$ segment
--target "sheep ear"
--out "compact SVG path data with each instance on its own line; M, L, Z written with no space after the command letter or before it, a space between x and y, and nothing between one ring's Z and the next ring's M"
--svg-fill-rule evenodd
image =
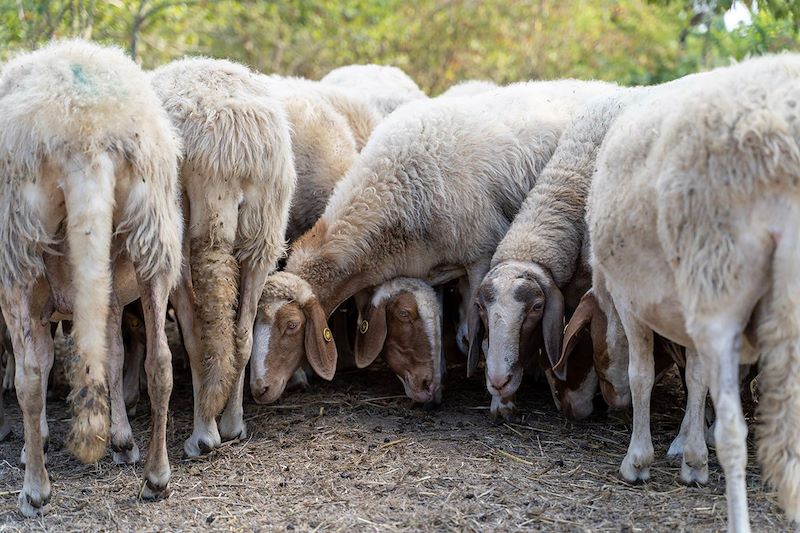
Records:
M316 373L328 381L332 380L335 374L337 361L337 352L332 333L328 326L325 313L318 301L313 297L303 308L306 319L305 334L305 347L307 360Z
M542 328L545 348L552 367L558 363L561 356L564 328L564 299L562 294L548 273L541 272L537 274L536 278L540 285L545 297L545 307L542 322Z
M469 312L468 323L469 349L467 365L467 377L471 377L477 368L481 356L482 344L485 332L485 328L481 318L477 303L473 303Z
M387 333L386 310L386 299L383 299L377 306L370 302L367 307L364 313L359 316L364 318L359 320L358 329L355 344L355 363L358 368L364 368L370 365L378 356L383 348Z
M554 374L560 381L565 381L567 376L568 361L570 357L579 344L581 337L592 322L594 307L591 302L587 300L588 292L581 300L564 331L564 336L563 347L559 361L552 368Z

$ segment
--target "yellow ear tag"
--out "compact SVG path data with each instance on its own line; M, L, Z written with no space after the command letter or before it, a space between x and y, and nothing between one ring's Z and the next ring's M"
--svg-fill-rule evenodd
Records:
M369 324L367 320L364 320L360 323L359 330L363 335L367 332L369 328Z
M333 338L332 333L330 329L326 327L323 331L323 337L326 342L331 342Z

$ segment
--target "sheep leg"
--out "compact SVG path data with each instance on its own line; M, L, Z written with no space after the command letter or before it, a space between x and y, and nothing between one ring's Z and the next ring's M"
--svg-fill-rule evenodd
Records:
M54 353L53 338L48 325L44 326L47 330L47 339L41 339L47 346L37 352L38 356L41 357L40 363L42 366L41 380L42 402L42 411L40 419L40 423L42 439L42 446L44 453L44 460L47 464L47 453L49 446L49 428L47 423L46 410L48 383L54 360ZM25 465L27 460L26 453L26 446L23 445L20 457L20 464ZM15 371L16 364L12 367Z
M239 306L236 330L237 364L238 376L231 395L220 420L219 429L222 438L226 440L243 439L247 437L247 430L243 417L243 393L245 368L250 357L253 343L253 328L259 301L268 275L268 270L261 260L244 260L240 268L240 287Z
M110 431L113 454L113 461L117 464L133 464L139 461L140 455L139 449L134 440L127 414L122 385L123 377L124 351L121 331L122 309L114 295L112 293L106 326L109 354L107 363L110 401L111 425Z
M124 345L125 351L124 358L123 393L126 409L129 417L134 416L140 396L141 388L146 385L143 379L143 370L146 351L146 335L143 331L143 317L141 309L141 303L137 302L124 308L122 314L122 323L127 330L127 341Z
M138 280L145 323L147 351L145 367L151 410L151 433L144 470L144 483L140 492L140 498L147 500L161 499L169 495L168 483L171 472L167 452L166 433L169 401L173 386L172 361L165 330L165 318L170 286L167 275L158 274L148 281Z
M668 455L673 456L682 455L681 480L687 484L705 484L708 480L708 451L705 441L705 399L707 395L707 379L703 372L702 361L694 350L687 350L685 375L686 379L687 401L686 409L679 434L669 448Z
M123 379L123 396L128 416L134 416L140 395L140 390L141 370L143 366L146 352L146 347L134 333L129 346L129 350L125 352L124 356L125 360Z
M45 391L42 388L42 374L46 375L47 361L52 359L52 342L47 325L43 326L38 318L33 320L31 305L32 287L22 287L16 286L3 293L1 306L3 314L11 332L16 362L15 379L18 400L23 414L24 438L28 452L26 456L24 482L18 498L19 511L26 517L35 517L46 513L51 491L50 483L45 466L44 438L41 421ZM49 348L51 352L49 355L45 353Z
M739 393L739 381L738 377L741 346L741 327L739 321L719 316L704 316L701 322L690 329L690 333L704 364L708 370L709 385L716 414L715 438L717 455L725 473L728 517L728 531L741 533L750 531L746 489L745 473L747 461L746 437L748 432L742 409Z
M203 363L194 326L194 299L190 272L188 266L184 265L181 278L171 295L171 300L183 334L184 346L189 357L192 379L194 403L193 434L184 442L184 452L187 457L196 457L209 452L220 445L221 441L215 418L207 418L200 409L199 400Z
M15 365L14 360L13 353L6 351L6 355L7 355L2 387L2 391L14 391L14 385Z
M629 378L633 408L633 430L628 450L620 468L620 473L627 482L646 481L649 477L649 467L655 458L650 429L650 404L652 388L654 383L653 338L653 331L641 323L627 310L618 309L627 339L630 347Z

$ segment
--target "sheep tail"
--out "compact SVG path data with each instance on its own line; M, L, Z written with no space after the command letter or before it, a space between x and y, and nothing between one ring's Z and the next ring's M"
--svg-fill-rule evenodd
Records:
M71 392L69 398L73 413L67 446L78 459L86 463L97 462L105 452L110 427L108 388L106 377L107 350L106 323L109 312L112 277L110 266L110 253L113 224L115 178L113 162L106 154L89 160L78 159L70 167L76 169L67 174L64 184L64 192L67 215L66 235L68 243L74 293L72 335L76 344L69 373Z
M216 417L225 406L237 374L235 327L239 273L238 264L234 256L234 243L224 237L215 224L211 224L205 235L192 237L190 243L192 281L195 295L196 332L203 355L199 402L199 406L204 415L210 418Z
M760 359L759 389L760 397L757 410L758 426L758 440L757 451L765 482L777 490L779 502L789 519L800 523L800 259L800 241L795 226L785 230L778 240L773 259L772 286L760 305L757 334Z

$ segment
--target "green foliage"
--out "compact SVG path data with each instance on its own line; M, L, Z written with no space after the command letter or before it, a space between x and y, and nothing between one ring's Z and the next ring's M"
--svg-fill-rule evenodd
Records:
M53 38L79 36L125 47L146 67L153 67L183 55L199 54L230 58L262 71L319 78L333 68L346 64L371 62L394 64L404 69L432 95L463 79L489 79L502 83L525 79L572 77L612 80L627 84L652 84L751 55L784 50L800 50L800 2L793 0L748 1L753 23L726 30L722 16L733 0L393 0L254 0L239 2L228 0L43 0L0 0L0 59Z

